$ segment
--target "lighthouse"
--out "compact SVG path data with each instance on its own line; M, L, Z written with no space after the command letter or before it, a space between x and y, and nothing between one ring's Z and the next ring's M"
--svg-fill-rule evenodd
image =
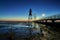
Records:
M28 20L29 22L32 21L32 9L30 7L29 12Z

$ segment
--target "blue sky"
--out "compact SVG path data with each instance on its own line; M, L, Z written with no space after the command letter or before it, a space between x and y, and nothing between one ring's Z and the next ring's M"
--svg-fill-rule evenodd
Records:
M37 17L37 18L41 18L42 17L42 13L45 13L46 17L47 16L58 14L60 13L60 0L0 0L0 20L11 20L9 19L14 20L22 20L23 19L24 20L28 18L29 10L31 7L32 11L33 17L35 13Z

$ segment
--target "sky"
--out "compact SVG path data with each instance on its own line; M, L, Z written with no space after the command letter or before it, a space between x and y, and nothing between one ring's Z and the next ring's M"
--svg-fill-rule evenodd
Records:
M27 20L28 18L29 10L31 7L32 11L32 16L33 18L35 13L36 14L36 18L39 19L43 17L42 14L45 14L45 16L49 16L57 14L60 14L60 0L0 0L0 20Z

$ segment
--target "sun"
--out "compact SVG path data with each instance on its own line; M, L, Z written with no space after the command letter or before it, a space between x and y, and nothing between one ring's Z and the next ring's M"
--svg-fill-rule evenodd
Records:
M43 12L42 17L45 17L45 13L44 14Z

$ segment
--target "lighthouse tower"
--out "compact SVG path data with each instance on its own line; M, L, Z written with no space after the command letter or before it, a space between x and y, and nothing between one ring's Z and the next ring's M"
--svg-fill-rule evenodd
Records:
M32 21L32 11L30 7L28 19L29 22Z

